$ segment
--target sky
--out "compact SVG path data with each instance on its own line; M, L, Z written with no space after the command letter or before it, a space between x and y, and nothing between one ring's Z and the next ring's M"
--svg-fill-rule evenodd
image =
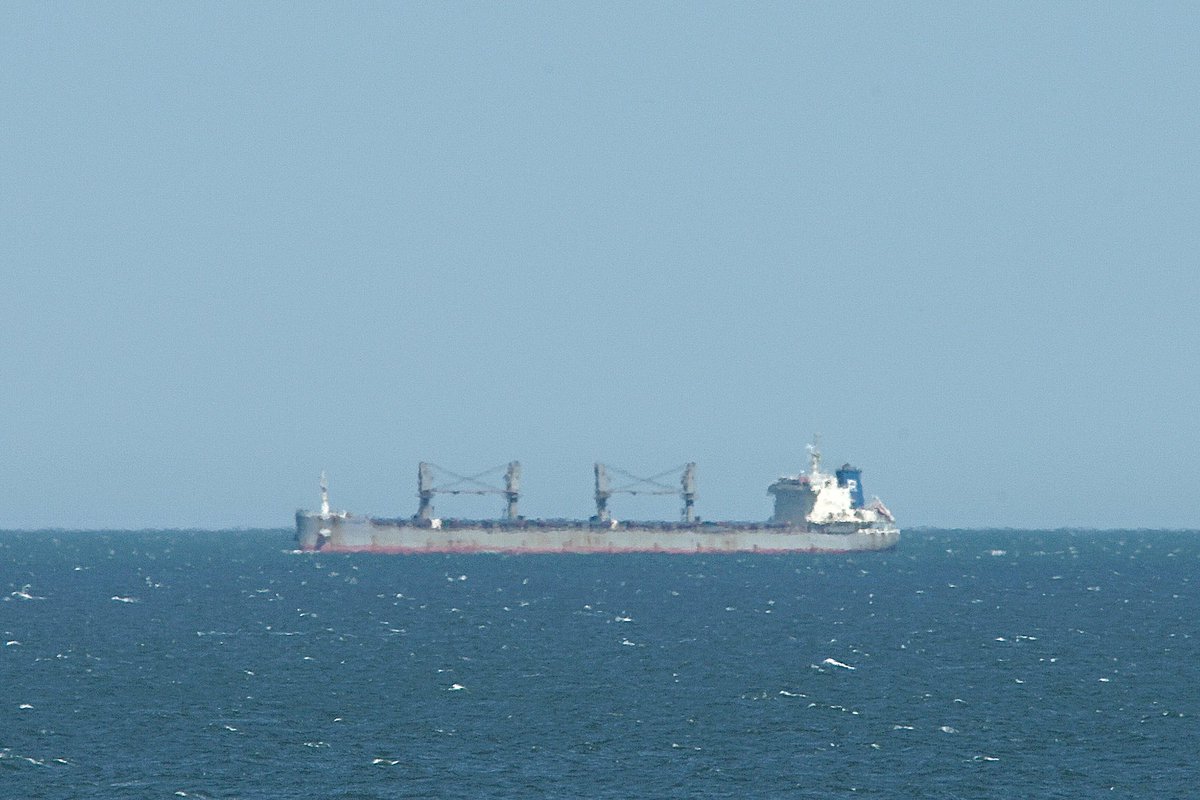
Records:
M519 458L526 516L588 516L595 460L644 475L696 461L701 517L761 520L770 514L769 482L806 468L806 444L818 432L828 467L852 461L905 527L1200 527L1200 6L1187 3L128 3L10 2L0 10L0 528L290 527L295 509L316 507L318 474L327 471L334 506L390 517L413 513L419 460L469 474ZM678 498L616 497L614 516L675 518ZM500 498L440 497L438 514L498 516Z

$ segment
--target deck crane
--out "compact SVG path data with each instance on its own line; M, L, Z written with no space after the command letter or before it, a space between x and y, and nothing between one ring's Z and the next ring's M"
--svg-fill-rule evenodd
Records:
M696 496L695 463L691 462L662 472L647 478L639 477L619 468L596 462L594 466L595 484L596 519L601 522L611 522L611 516L608 506L608 500L614 494L680 495L683 505L681 512L681 520L686 523L696 522L694 508ZM683 471L678 489L660 481L665 477ZM611 485L609 470L631 481L615 488Z
M418 518L427 520L433 517L433 495L440 494L504 495L506 502L505 519L510 520L518 519L518 507L521 467L519 461L512 461L505 465L499 465L473 475L464 476L429 462L420 462L418 470L418 493L419 501ZM482 478L499 472L504 469L504 488L499 488L484 482ZM435 477L451 482L435 486Z

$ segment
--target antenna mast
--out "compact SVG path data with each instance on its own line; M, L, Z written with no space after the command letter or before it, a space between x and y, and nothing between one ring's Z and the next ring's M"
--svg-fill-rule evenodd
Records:
M325 471L322 471L320 478L321 508L321 518L328 519L331 515L328 492L328 484Z
M814 434L813 443L807 446L810 456L810 470L812 478L815 480L820 473L820 467L821 453L819 449L819 434Z

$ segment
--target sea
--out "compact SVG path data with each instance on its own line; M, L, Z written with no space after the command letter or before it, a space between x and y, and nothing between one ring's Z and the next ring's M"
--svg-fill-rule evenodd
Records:
M0 798L1001 798L1196 797L1200 740L1200 533L1153 531L908 530L894 551L848 555L338 555L295 552L291 531L0 532Z

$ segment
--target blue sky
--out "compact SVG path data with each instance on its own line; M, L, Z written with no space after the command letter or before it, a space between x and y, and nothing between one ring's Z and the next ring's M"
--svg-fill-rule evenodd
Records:
M1200 9L1191 4L441 4L6 3L0 6L0 269L6 302L0 317L0 527L288 526L295 507L314 505L317 473L329 471L336 505L367 513L411 514L419 459L468 472L520 458L529 515L587 515L594 459L650 474L688 460L699 462L700 514L710 518L765 518L770 480L804 466L804 444L818 431L830 465L852 459L905 525L1197 527L1200 350ZM677 501L616 499L616 516L674 516ZM495 500L446 500L444 514L498 513Z

